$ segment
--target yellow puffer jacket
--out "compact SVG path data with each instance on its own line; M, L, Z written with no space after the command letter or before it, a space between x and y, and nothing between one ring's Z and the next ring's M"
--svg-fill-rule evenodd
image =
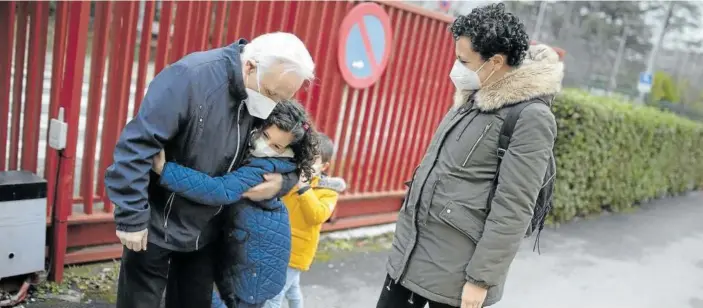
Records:
M315 177L311 182L310 188L306 190L301 194L298 187L294 187L282 200L287 208L289 213L292 236L292 241L291 254L289 266L302 271L307 271L312 263L318 246L320 233L322 225L329 219L334 208L337 202L339 193L344 191L346 187L343 179L339 178L323 177Z

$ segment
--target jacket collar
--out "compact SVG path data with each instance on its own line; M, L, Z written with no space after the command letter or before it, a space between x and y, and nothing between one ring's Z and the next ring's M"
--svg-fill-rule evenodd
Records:
M225 58L228 60L229 66L228 70L229 74L229 91L235 101L240 102L244 100L248 97L244 83L242 68L241 53L244 47L248 42L244 39L239 39L238 41L231 44L225 48Z
M346 189L346 183L343 178L337 177L330 177L325 175L321 175L323 176L315 177L311 182L311 186L317 188L324 188L332 190L338 193L343 193Z
M486 112L493 111L511 105L539 97L557 94L561 89L561 84L564 74L564 65L559 59L558 55L551 47L541 44L531 46L522 65L507 74L501 79L490 84L477 91L474 96L474 106L480 110ZM454 98L454 106L458 107L468 102L473 91L456 91Z

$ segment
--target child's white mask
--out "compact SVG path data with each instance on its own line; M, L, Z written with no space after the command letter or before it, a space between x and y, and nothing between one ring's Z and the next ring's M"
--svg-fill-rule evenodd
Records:
M313 176L320 176L321 174L323 165L321 164L313 164L312 166L313 172Z
M265 137L261 136L253 141L251 155L255 157L284 157L293 158L294 154L292 150L288 148L282 153L278 153L277 151L270 147Z

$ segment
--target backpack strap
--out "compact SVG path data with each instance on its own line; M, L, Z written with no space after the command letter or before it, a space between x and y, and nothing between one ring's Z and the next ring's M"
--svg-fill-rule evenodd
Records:
M506 117L504 120L499 137L497 153L498 159L497 169L492 182L493 182L487 201L487 209L489 210L497 188L500 169L503 157L507 151L517 122L523 109L530 105L539 101L545 104L550 105L542 98L537 98L506 107L510 108Z

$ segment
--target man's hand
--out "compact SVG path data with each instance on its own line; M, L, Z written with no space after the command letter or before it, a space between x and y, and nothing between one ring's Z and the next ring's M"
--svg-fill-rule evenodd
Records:
M156 173L160 175L161 175L162 172L165 164L166 163L165 152L166 151L162 150L158 154L153 157L153 159L152 170Z
M487 295L487 289L477 286L467 282L464 286L462 291L461 304L460 308L482 308L484 302Z
M283 179L281 174L267 174L263 176L266 181L250 189L241 196L249 199L253 201L260 201L272 199L282 188Z
M120 239L121 243L129 249L138 252L142 250L146 251L147 247L148 229L141 230L143 231L132 232L116 231L116 236Z

